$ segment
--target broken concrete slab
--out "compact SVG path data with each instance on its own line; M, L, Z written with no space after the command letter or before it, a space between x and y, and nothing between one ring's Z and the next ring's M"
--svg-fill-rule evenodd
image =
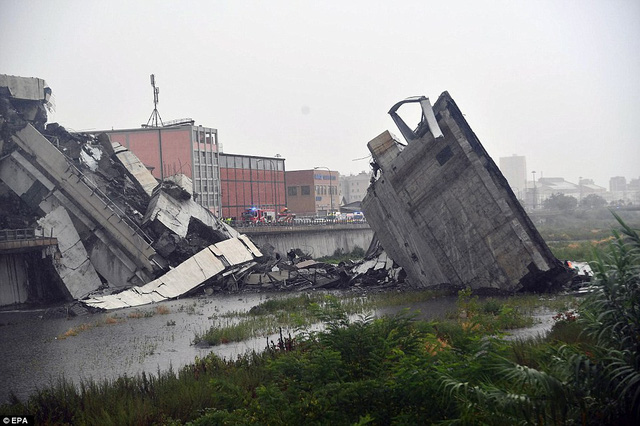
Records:
M124 168L137 186L151 198L154 189L158 186L158 182L145 165L129 150L116 142L112 144L115 157Z
M62 206L70 213L75 230L79 234L97 272L111 285L117 288L126 285L138 284L141 280L139 269L126 253L120 250L109 235L100 227L98 223L83 213L69 198L62 194L48 178L36 168L18 151L15 151L0 161L0 179L5 184L30 207L44 216Z
M46 83L43 79L31 77L24 77L0 74L0 88L6 88L8 91L8 96L15 99L22 100L43 101L48 102L50 98L51 92Z
M1 125L5 130L18 130L24 127L27 122L31 122L38 129L43 130L47 119L47 115L46 108L50 107L50 102L51 91L44 80L37 78L29 78L14 76L0 74L0 115L2 116ZM0 153L4 150L6 142L8 141L4 140L0 142Z
M74 220L74 224L79 233L84 240L95 268L109 283L118 287L150 281L150 277L132 260L133 256L123 250L113 236L109 234L98 218L92 217L67 195L24 155L18 151L14 151L0 162L0 179L16 194L31 207L44 215L61 206L68 210ZM104 260L96 263L96 259Z
M71 133L56 123L46 124L45 104L51 91L47 88L41 93L44 80L9 76L0 79L0 180L0 193L13 192L11 203L4 203L0 208L3 218L17 216L18 210L28 212L12 222L11 226L22 228L34 226L37 219L46 216L42 223L68 235L70 247L74 241L87 251L63 260L69 264L58 269L58 273L67 284L67 293L74 297L85 295L87 289L96 287L96 282L101 282L111 292L150 282L167 271L171 265L179 265L205 247L238 237L239 233L192 200L192 195L177 183L167 183L165 190L176 195L161 195L160 200L167 198L170 212L161 214L185 220L184 224L163 225L158 219L143 223L144 214L155 208L148 209L152 194L163 192L149 171L133 154L109 140L108 136ZM223 264L236 264L242 257L232 251L217 253ZM154 250L155 239L159 239L159 246L171 259L165 259ZM80 275L85 274L87 282L79 284L71 270L75 267ZM52 220L60 211L68 212L69 221ZM245 245L259 252L248 239ZM245 265L234 270L237 275L245 269Z
M51 235L57 239L60 256L55 256L54 266L70 295L74 299L81 299L101 287L102 283L72 222L67 210L59 206L37 222L47 235Z
M161 234L163 229L165 228L183 238L187 235L191 220L195 219L219 235L220 239L232 238L240 235L237 231L217 218L215 215L192 199L177 199L162 191L156 191L150 203L143 220L144 226L153 226L157 233Z
M373 167L377 177L372 182L362 203L368 222L391 258L403 267L412 283L425 287L443 284L509 292L521 290L547 290L560 286L568 277L567 271L550 251L508 185L506 180L471 129L452 98L444 91L430 112L424 97L411 98L406 101L420 103L424 117L414 132L406 126L399 126L408 143L399 142L388 132L384 132L367 144L374 160ZM395 115L400 103L391 108L390 114ZM396 116L393 121L403 121ZM431 115L437 120L428 120Z
M18 146L30 155L37 167L43 169L51 178L54 184L68 197L88 216L97 222L109 234L113 237L113 242L130 255L133 261L148 274L152 274L159 268L154 260L156 253L151 246L151 242L141 229L122 212L88 179L72 164L65 158L59 150L31 125L27 124L25 128L17 132L12 139Z
M203 284L208 280L217 276L225 277L245 269L253 265L255 260L263 255L260 252L246 236L240 236L209 246L157 279L140 287L134 287L117 294L89 298L81 301L88 306L108 310L143 305L177 297L192 291Z
M179 199L187 199L193 196L193 183L191 179L187 176L180 173L165 178L163 184L169 182L175 184L179 190L175 194L170 192L173 197ZM162 188L167 192L170 190L166 188Z

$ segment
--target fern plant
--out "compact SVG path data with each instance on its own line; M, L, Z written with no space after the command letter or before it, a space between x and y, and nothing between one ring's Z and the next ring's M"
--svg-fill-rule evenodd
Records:
M596 253L596 261L591 264L596 276L596 288L581 306L579 322L585 327L585 331L596 340L602 367L602 382L611 399L607 412L614 416L621 416L636 424L640 423L640 236L637 231L628 226L619 216L613 213L621 226L620 232L614 231L614 238L607 253Z
M614 237L607 251L595 253L596 261L591 264L595 274L592 293L578 307L578 323L583 331L577 343L560 345L549 342L536 360L534 367L517 364L502 357L494 356L492 369L496 373L474 381L462 381L449 374L441 374L440 381L444 393L455 399L459 408L459 417L448 423L473 424L534 424L633 425L640 424L640 236L618 216L614 214L622 229L613 232Z

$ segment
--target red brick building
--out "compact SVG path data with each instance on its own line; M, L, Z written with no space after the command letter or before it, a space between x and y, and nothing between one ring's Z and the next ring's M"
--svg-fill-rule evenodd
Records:
M248 156L220 153L219 156L220 164L221 201L222 207L221 216L227 218L235 218L240 220L244 211L252 207L273 210L276 214L287 206L287 198L285 188L285 160L280 157L271 158L267 157Z

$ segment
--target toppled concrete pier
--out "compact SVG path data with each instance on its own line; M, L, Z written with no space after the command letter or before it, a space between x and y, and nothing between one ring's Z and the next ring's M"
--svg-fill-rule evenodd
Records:
M403 144L386 131L368 143L368 147L373 156L374 178L362 203L367 219L388 255L404 269L410 282L417 286L427 287L445 284L504 292L550 290L565 283L571 275L553 255L509 187L507 182L470 127L450 95L445 91L432 107L427 97L414 97L398 103L389 112L407 141ZM398 108L407 103L420 104L423 119L413 131L397 114Z

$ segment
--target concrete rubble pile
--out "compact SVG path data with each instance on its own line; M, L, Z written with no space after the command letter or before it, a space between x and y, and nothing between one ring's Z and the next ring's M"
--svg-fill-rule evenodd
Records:
M95 135L71 133L58 124L46 124L46 110L51 92L42 79L0 75L0 196L3 202L0 208L0 228L34 227L35 222L42 233L57 239L58 245L42 252L56 272L47 277L65 299L83 299L86 305L108 309L139 305L182 295L211 281L220 282L241 280L262 258L262 252L245 236L241 235L195 201L184 179L168 180L159 184L137 157L116 142L112 144L106 134ZM11 283L13 290L30 292L27 273L23 282Z
M406 275L400 266L390 259L374 238L364 260L357 262L341 262L337 265L316 261L298 249L292 251L296 252L287 259L280 258L276 255L270 257L271 261L259 267L260 270L248 275L242 284L244 290L293 290L297 291L325 289L378 290L396 286L403 283ZM270 247L261 247L263 252L270 253Z
M0 284L0 306L39 300L80 300L84 306L103 309L115 309L152 303L196 292L264 290L295 290L388 285L388 279L381 274L388 261L335 266L314 261L299 250L294 259L286 260L267 246L266 255L246 236L241 234L197 203L190 179L183 175L171 176L159 183L144 164L124 146L110 141L108 135L70 132L56 123L46 123L51 91L42 79L0 75L0 229L34 228L57 244L42 249L28 259L25 253L0 253L0 277L14 275L19 277ZM12 272L22 264L22 271L17 275ZM24 294L17 299L15 293Z
M401 142L386 130L367 144L373 158L374 176L362 204L368 222L387 254L403 268L412 284L423 287L443 286L466 287L487 292L546 291L557 289L571 279L572 272L555 258L511 190L507 182L470 127L450 95L445 91L432 107L428 97L415 97L396 103L389 112L407 142ZM418 104L423 118L413 131L398 114L398 109L405 104Z

